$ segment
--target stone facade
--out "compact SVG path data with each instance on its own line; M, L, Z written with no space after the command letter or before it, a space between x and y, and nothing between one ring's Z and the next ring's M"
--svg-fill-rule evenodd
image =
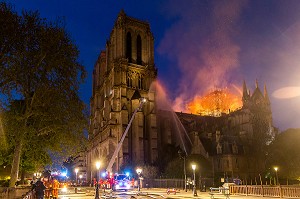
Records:
M113 166L113 171L119 171L122 165L134 165L148 163L153 163L157 158L157 134L155 105L155 91L151 86L157 75L157 70L154 64L154 39L148 23L129 17L122 10L118 16L112 31L106 45L106 49L100 53L99 57L94 67L93 76L93 88L90 103L91 116L90 117L90 125L89 146L87 156L89 179L95 177L95 161L102 161L101 169L105 170L110 159L111 159L119 141L131 118L134 111L139 105L139 97L145 97L147 101L136 115Z

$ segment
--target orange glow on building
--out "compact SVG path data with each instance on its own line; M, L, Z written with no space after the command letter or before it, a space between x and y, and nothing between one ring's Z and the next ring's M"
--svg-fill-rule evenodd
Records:
M224 90L219 89L221 90L216 90L207 94L202 97L200 96L196 96L191 102L187 104L187 108L191 113L195 114L211 116L215 116L216 117L221 116L221 114L228 114L232 111L234 111L242 107L242 105L241 96L236 95L232 93L230 93L228 89L222 89Z

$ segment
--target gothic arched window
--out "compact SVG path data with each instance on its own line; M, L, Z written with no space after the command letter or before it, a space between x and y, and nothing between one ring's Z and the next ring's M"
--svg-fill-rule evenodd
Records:
M132 62L132 43L131 34L129 31L126 36L126 57L128 60L128 62Z
M137 37L137 43L136 41L137 47L137 64L141 65L142 63L142 42L141 37L139 34Z
M133 85L132 78L131 77L127 77L127 87L132 87Z
M144 79L142 75L141 74L138 78L138 88L140 89L144 89Z

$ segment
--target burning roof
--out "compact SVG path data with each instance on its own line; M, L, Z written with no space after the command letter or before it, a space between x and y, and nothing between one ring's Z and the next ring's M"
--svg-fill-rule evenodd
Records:
M228 114L232 111L234 111L242 107L242 105L241 96L236 95L232 93L227 89L217 89L203 96L196 96L191 102L187 104L187 108L191 113L195 114L211 116L219 117L223 114Z

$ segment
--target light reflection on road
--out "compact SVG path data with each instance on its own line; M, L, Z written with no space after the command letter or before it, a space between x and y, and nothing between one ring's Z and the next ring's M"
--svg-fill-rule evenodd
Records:
M142 192L138 194L136 194L138 193L133 191L130 191L126 192L114 192L110 194L111 193L100 193L100 195L99 195L101 199L109 198L114 199L152 199L150 198L162 199L163 197L158 194L154 194L146 192ZM59 199L93 199L96 197L93 195L87 195L82 193L80 194L73 194L61 195L60 194Z

